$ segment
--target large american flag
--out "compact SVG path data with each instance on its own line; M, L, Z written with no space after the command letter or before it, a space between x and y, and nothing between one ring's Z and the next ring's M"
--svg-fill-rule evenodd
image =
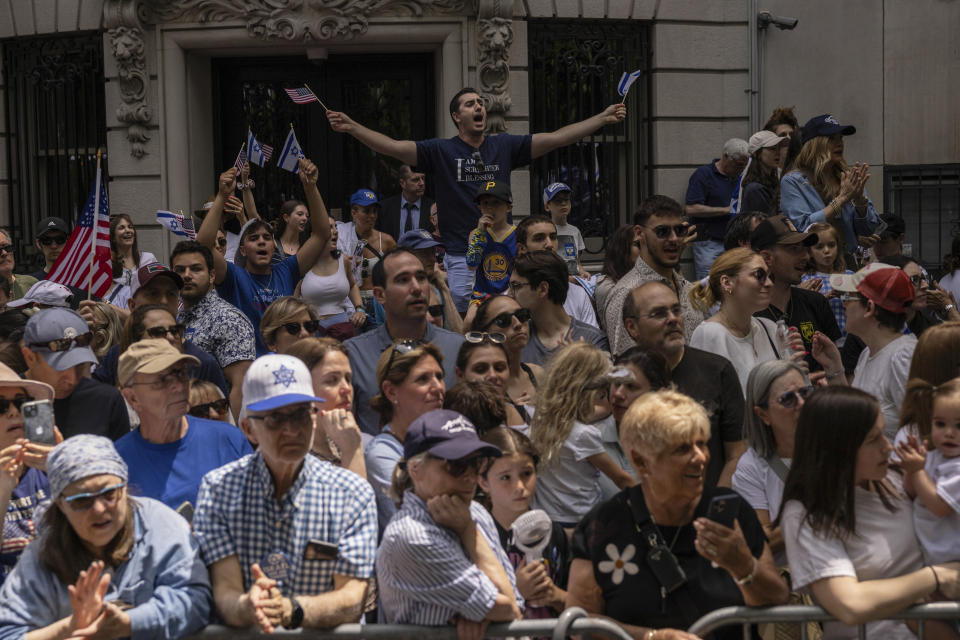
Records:
M74 228L62 252L51 268L46 279L57 283L90 291L95 296L102 297L106 294L112 284L112 272L110 242L110 224L108 202L105 186L102 181L102 172L98 166L95 183L78 222ZM95 253L92 264L93 270L91 281L91 250L95 232Z
M315 94L307 87L300 87L292 89L284 89L288 96L297 104L305 104L313 102L319 102L319 100Z

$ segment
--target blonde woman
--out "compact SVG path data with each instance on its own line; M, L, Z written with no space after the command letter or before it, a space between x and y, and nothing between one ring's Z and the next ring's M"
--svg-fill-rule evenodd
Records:
M612 367L608 354L589 343L578 342L565 347L552 357L536 401L536 411L530 428L530 439L541 454L535 507L545 511L551 518L566 528L572 528L602 497L595 479L597 469L607 476L621 489L632 486L635 479L606 453L597 422L611 413L608 401L609 375Z
M287 349L297 341L303 338L314 336L320 328L319 319L312 307L301 299L293 296L283 296L270 304L264 312L260 324L260 332L264 342L271 352L285 354Z
M849 168L844 158L844 137L855 133L856 127L840 125L834 116L824 114L811 119L802 128L803 145L795 161L794 170L784 176L780 184L780 210L787 215L798 229L805 229L816 222L828 222L836 229L842 241L840 246L851 255L857 249L859 235L868 247L873 245L874 239L867 239L879 223L879 217L864 189L870 177L868 164L857 163Z
M114 306L105 302L97 302L90 308L93 320L92 328L93 336L91 346L98 360L102 360L111 347L120 343L124 326L124 322Z

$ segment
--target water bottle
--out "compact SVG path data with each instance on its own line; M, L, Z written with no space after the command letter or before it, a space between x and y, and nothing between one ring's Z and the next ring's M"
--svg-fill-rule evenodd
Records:
M786 322L782 317L776 322L777 326L776 333L778 341L778 346L780 359L786 360L790 360L793 353L793 349L791 345L789 328Z

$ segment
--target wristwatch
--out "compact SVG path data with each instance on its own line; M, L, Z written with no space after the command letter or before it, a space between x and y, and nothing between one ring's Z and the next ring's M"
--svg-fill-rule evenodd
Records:
M945 306L944 305L943 311L944 313L948 313L956 307L952 303Z
M291 597L290 599L292 607L290 622L283 627L286 629L291 630L300 628L303 622L304 616L304 612L300 604L295 597Z

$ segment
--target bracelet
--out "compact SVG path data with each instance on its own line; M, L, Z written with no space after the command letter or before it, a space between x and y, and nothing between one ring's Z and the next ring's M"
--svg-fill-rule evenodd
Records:
M933 566L929 566L929 567L933 573L934 577L935 577L936 587L933 593L936 593L940 591L940 584L937 572Z
M752 582L755 577L758 567L758 562L756 557L751 556L753 563L752 568L749 574L743 578L739 579L735 578L735 582L739 585L743 586L748 584Z
M844 373L843 369L840 370L832 373L828 373L825 375L825 379L829 380L834 379L840 377Z

